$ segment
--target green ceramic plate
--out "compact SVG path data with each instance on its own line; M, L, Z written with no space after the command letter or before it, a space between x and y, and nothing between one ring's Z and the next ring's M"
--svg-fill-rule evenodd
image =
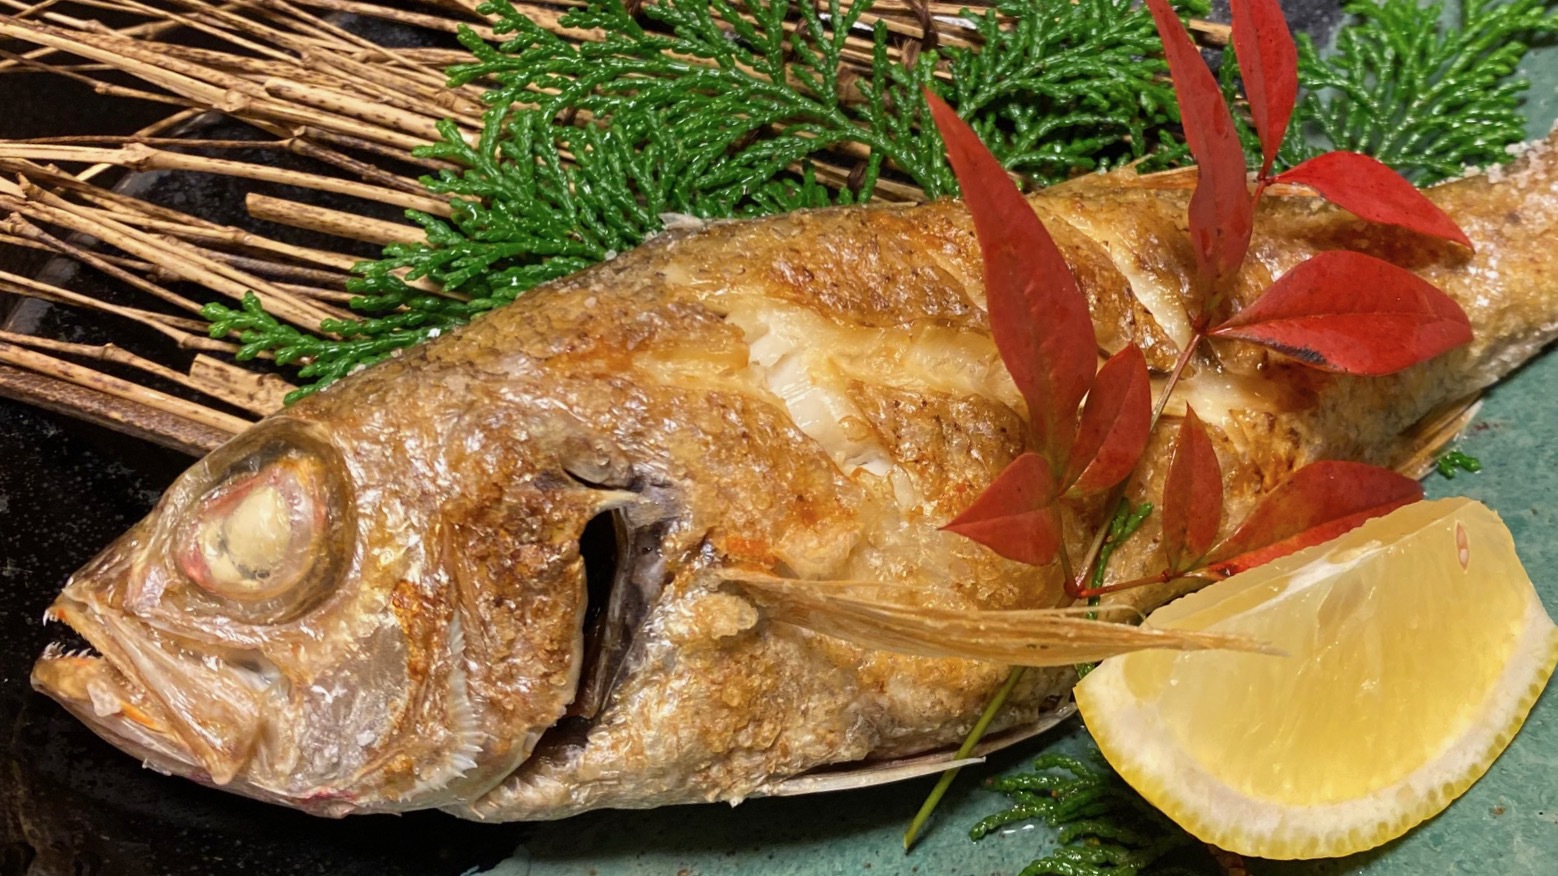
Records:
M498 876L686 874L790 874L808 876L827 874L1014 874L1050 848L1054 832L1042 825L1018 826L975 843L967 838L967 829L980 818L1004 808L1002 796L979 788L982 779L1021 768L1036 754L1053 750L1075 754L1094 750L1078 720L964 773L925 840L908 856L899 843L904 826L930 788L933 780L918 780L875 789L805 798L755 800L734 808L720 804L649 811L595 813L539 827L511 859L492 872ZM1539 701L1518 737L1482 780L1440 816L1381 849L1344 859L1309 862L1249 862L1256 874L1537 874L1558 873L1558 696L1550 692ZM1430 496L1468 495L1484 502L1502 514L1551 614L1558 615L1558 413L1553 387L1558 385L1558 354L1537 360L1494 391L1460 446L1486 463L1482 473L1446 480L1434 474L1427 483ZM1546 135L1558 114L1558 47L1534 50L1525 71L1533 86L1528 101L1531 137Z

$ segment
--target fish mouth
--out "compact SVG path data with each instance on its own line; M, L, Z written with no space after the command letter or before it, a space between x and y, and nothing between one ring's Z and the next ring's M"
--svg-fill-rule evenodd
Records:
M150 768L215 785L228 784L247 763L258 728L253 721L213 721L214 727L203 727L176 712L158 691L177 681L170 657L156 644L139 645L130 642L136 622L99 614L86 604L63 595L45 612L44 623L61 622L87 643L87 648L69 649L57 642L47 647L32 669L31 682L34 689L54 699L105 740L142 760ZM233 718L233 709L223 709L221 717ZM164 683L149 684L148 675Z

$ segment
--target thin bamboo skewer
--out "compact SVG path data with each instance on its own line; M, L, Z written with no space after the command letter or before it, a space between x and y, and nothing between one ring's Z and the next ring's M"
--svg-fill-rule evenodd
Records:
M173 11L148 6L135 0L119 0L125 8L142 10L152 15L162 15L167 20L195 31L200 32L248 50L263 59L268 57L275 61L287 62L291 59L286 53L267 45L249 40L230 30L209 25L197 17L185 16Z
M214 224L103 190L82 191L89 200L109 202L120 209L114 214L118 220L129 225L170 234L182 241L188 251L214 262L224 263L251 273L308 280L315 285L304 287L279 282L270 287L290 295L302 291L300 300L311 298L339 304L350 301L353 296L318 287L320 281L332 286L344 285L349 270L361 259L355 257L281 243L253 233ZM323 265L342 273L327 273L309 268L271 261L260 261L204 248L192 242L198 241L250 247ZM458 300L465 300L465 296L449 291L426 279L406 280L407 269L395 271L409 285L422 291ZM176 280L192 280L186 264L159 264L157 274ZM337 222L367 225L402 234L395 222L374 226L375 221L349 214L338 214ZM308 222L289 222L286 215L286 201L271 198L268 205L276 214L267 218L307 228ZM194 310L197 305L159 287L146 290L187 310ZM331 318L349 318L349 313L327 307ZM320 322L316 320L303 326L316 330ZM53 249L60 251L68 248L58 242ZM415 241L420 236L404 236Z
M312 107L302 107L268 96L260 85L237 76L187 62L149 50L131 40L107 38L83 32L70 32L35 24L24 26L0 18L0 35L47 45L89 58L111 64L131 75L164 88L187 100L247 118L257 116L274 124L332 126L357 136L407 151L426 142L426 138Z
M152 21L122 29L115 32L127 37L151 37L175 29L176 25L170 22L160 21ZM56 53L60 50L46 47L41 47L22 56L23 60L34 61ZM17 61L9 59L0 63L0 71L17 65ZM5 4L14 7L22 5L11 0L5 0Z
M76 246L47 233L21 216L15 216L7 225L17 233L49 246L57 252L96 269L135 288L189 312L199 313L199 305L123 268L108 262L97 254Z
M204 139L193 137L159 137L137 132L130 134L108 135L80 135L4 140L5 143L24 145L118 147L130 144L138 144L150 147L166 147L229 150L250 149L278 151L287 149L285 141ZM191 116L199 116L202 112L196 111Z
M176 112L171 115L149 125L136 132L140 135L153 135L176 127L185 122L202 115L204 111L197 108L190 108ZM110 169L113 165L101 163L88 168L75 175L78 180L85 182Z
M39 71L63 76L90 86L99 95L124 98L188 108L192 105L191 101L184 99L100 81L65 68L53 67L29 60L24 56L0 49L0 57Z
M219 431L235 434L247 428L250 422L228 414L51 356L30 350L0 339L0 363L62 379L80 386L97 390L128 401L137 402Z
M479 16L473 16L469 21L434 14L413 12L354 0L296 0L295 5L327 9L336 12L345 12L423 28L431 30L453 33L462 25L468 27L485 41L497 41L499 37L490 26L484 24Z
M68 355L111 363L136 369L248 411L257 416L263 416L279 409L280 404L270 405L268 396L262 399L252 392L237 392L231 378L213 379L220 372L209 367L202 369L201 376L181 372L135 354L111 343L100 345L74 343L0 330L0 342L38 351ZM206 363L217 361L204 356Z
M83 64L42 64L30 66L0 64L0 75L53 74L68 72L84 73L98 73L111 72L115 69L105 64L91 63Z
M57 4L60 0L41 0L41 2L36 2L28 5L16 13L16 17L21 18L30 17Z
M0 243L55 255L62 255L54 247L23 236L0 231ZM119 267L134 271L139 271L149 275L157 271L157 266L141 261L108 254L98 254L106 261ZM0 227L5 227L2 221Z
M216 225L186 217L201 224L186 224L177 220L184 215L166 211L173 216L172 220L130 212L116 213L118 220L130 225L173 235L194 251L212 260L226 262L240 268L247 267L241 257L200 247L194 241L241 246L292 257L338 271L327 281L333 285L344 282L349 271L362 259L348 255L283 243L239 229ZM446 290L424 278L415 281L405 280L413 288L457 300L466 300L464 295ZM285 263L264 262L267 267L254 273L273 273L279 276L295 276L288 271L293 267ZM271 199L273 208L279 213L269 219L303 227L308 225L288 221L281 213L283 199ZM353 214L341 214L351 217L354 222L373 222ZM185 275L168 271L169 276L176 279L189 279ZM333 315L337 318L349 317L345 312L336 311ZM407 271L403 269L395 272L403 277ZM382 223L387 227L399 227L392 223Z
M271 0L277 9L286 11L291 14L287 21L293 28L305 21L309 26L309 30L325 38L332 38L346 44L357 46L366 56L377 56L399 67L408 75L436 89L446 88L441 71L429 70L419 65L406 62L392 50L328 21L317 17L284 0Z
M369 200L446 217L451 213L446 201L337 178L225 159L171 152L132 142L116 148L0 142L0 159L105 163L137 171L158 170L182 170L220 174L258 181L296 186Z
M202 284L235 300L242 300L249 291L259 296L269 311L278 317L313 330L325 319L337 318L341 315L302 301L267 282L205 257L181 241L167 238L157 238L98 211L83 208L34 188L21 198L0 194L0 208L25 214L104 240L134 256L163 265L183 279ZM190 303L175 296L170 302L187 308Z
M235 247L291 259L345 274L361 259L354 256L286 243L240 229L219 225L210 221L95 186L86 185L72 177L41 165L23 161L12 162L0 161L0 169L9 168L36 182L45 181L109 211L126 223L171 234L192 245L195 241Z
M207 388L207 392L238 407L264 416L279 410L284 406L284 397L296 388L275 374L261 374L199 353L190 364L190 376Z
M210 249L203 249L209 257L220 260L247 272L280 281L306 282L318 287L343 289L350 276L345 273L296 265Z
M351 293L339 290L289 283L280 282L276 285L302 298L314 299L335 304L349 304L356 296Z
M84 387L45 373L0 365L0 396L85 421L195 456L204 455L231 438L233 433L191 421L142 402L123 399L95 389Z
M249 192L245 199L248 212L257 219L266 220L349 239L382 245L394 243L416 243L425 236L419 227L401 223L388 222L345 212Z
M116 305L68 290L5 271L0 271L0 291L22 296L98 310L131 320L167 336L180 346L190 349L204 349L211 352L234 353L238 348L237 344L210 338L201 334L206 324L145 310Z

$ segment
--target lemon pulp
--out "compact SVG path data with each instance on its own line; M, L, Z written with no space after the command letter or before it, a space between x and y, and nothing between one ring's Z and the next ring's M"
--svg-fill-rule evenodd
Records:
M1281 858L1341 855L1379 845L1438 812L1481 775L1518 729L1558 661L1558 633L1520 564L1508 531L1492 511L1467 499L1412 504L1325 543L1226 580L1157 610L1146 621L1157 627L1241 633L1272 645L1284 656L1223 652L1142 652L1106 661L1077 687L1077 699L1087 725L1111 764L1145 797L1201 839L1242 854Z

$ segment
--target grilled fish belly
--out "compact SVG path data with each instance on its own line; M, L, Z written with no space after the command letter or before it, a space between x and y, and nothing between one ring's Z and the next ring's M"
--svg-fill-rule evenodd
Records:
M603 807L632 808L783 792L789 779L820 767L900 758L957 743L1008 672L1003 666L875 651L774 620L727 579L729 572L913 584L926 607L996 609L1050 608L1066 604L1059 571L1021 566L941 529L1027 446L1026 412L990 338L972 222L958 202L909 207L839 208L666 232L637 250L550 286L404 356L359 374L257 426L187 474L152 515L73 580L61 598L62 618L96 630L122 699L151 702L136 730L90 714L62 667L43 660L34 679L115 743L166 768L265 799L328 814L440 807L477 819L546 819ZM1376 254L1416 271L1462 303L1477 333L1474 344L1390 378L1319 374L1249 345L1206 344L1166 410L1173 417L1191 403L1210 427L1226 480L1224 531L1299 465L1327 457L1409 468L1479 392L1547 344L1558 325L1558 276L1548 237L1558 229L1558 179L1543 143L1517 169L1437 187L1428 193L1476 242L1477 253L1357 220L1295 190L1264 201L1236 300L1246 304L1277 276L1319 250L1345 248ZM1118 173L1083 178L1031 198L1088 295L1102 358L1134 341L1162 375L1191 333L1186 306L1194 263L1184 221L1193 172L1142 177ZM302 506L341 532L300 575L308 597L274 596L262 618L178 558L225 514L274 480L293 519L273 541L291 550ZM995 729L1029 726L1062 705L1074 677L1068 668L1030 671ZM202 722L178 717L220 690L247 742L196 744ZM214 658L218 677L246 660L264 671L236 687L188 668L146 669L172 644ZM1152 519L1113 559L1111 578L1146 576L1164 567ZM1127 493L1134 502L1160 500L1168 430L1160 429ZM321 488L290 487L265 472L297 448L300 459L322 458ZM1105 509L1083 503L1066 509L1071 552L1080 556ZM592 519L616 555L587 569L578 542ZM1164 584L1120 596L1144 611L1177 594Z

